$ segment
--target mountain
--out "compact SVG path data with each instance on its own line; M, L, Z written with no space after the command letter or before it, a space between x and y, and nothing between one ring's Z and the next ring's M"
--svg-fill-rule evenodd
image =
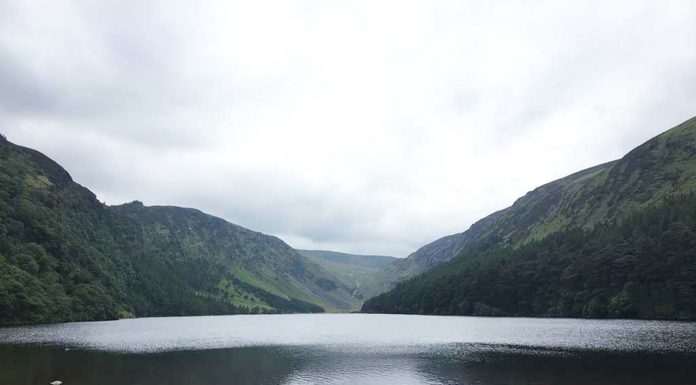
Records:
M469 230L465 232L444 237L422 247L407 257L408 258L398 259L386 266L376 273L379 279L373 281L369 288L371 294L376 295L389 290L402 281L423 273L438 265L443 263L455 257L457 253L463 249L470 241L480 235L481 231L486 228L485 224L493 220L494 215L480 222L473 225Z
M495 213L477 222L467 231L442 238L423 247L404 259L398 260L380 272L383 284L380 291L386 291L401 281L422 273L453 258L471 242L486 237L496 237L506 244L519 244L535 239L542 239L547 235L565 227L579 226L587 228L603 221L610 220L627 211L648 206L665 195L691 188L695 177L694 159L688 146L693 139L691 135L695 117L637 148L620 160L596 166L542 186L520 198L510 207ZM679 148L673 148L676 142Z
M538 188L518 200L511 206L476 223L466 232L441 239L387 268L384 272L395 271L386 279L392 282L431 269L422 275L398 283L394 289L367 301L362 308L366 312L597 317L696 318L696 251L692 247L696 225L692 209L696 187L696 117L637 147L621 159L582 171Z
M318 250L296 250L302 255L313 262L321 266L328 271L341 282L346 286L351 288L353 297L357 300L353 309L358 311L365 297L375 293L371 289L379 279L377 274L381 268L385 268L398 259L394 257L384 256L346 254L338 252Z
M145 207L140 201L128 204L109 207L112 211L135 222L143 233L142 253L149 257L176 264L180 269L182 279L186 279L193 288L205 281L217 284L206 288L207 292L223 291L225 297L236 305L242 305L252 308L257 306L264 310L283 310L263 298L264 294L258 290L283 298L288 298L313 303L332 311L343 311L352 308L356 302L352 297L352 292L330 273L317 264L310 261L278 238L250 230L191 208L157 206Z
M385 267L397 260L399 258L389 256L369 255L361 255L330 251L320 250L306 250L296 249L300 254L318 263L330 263L369 269L377 269Z
M101 204L92 192L74 182L68 173L55 162L37 151L12 144L0 135L0 323L7 324L112 319L120 317L248 313L253 312L317 312L327 310L348 310L356 306L352 291L320 266L304 258L278 238L245 229L196 210L173 207L146 207L137 202L111 207Z

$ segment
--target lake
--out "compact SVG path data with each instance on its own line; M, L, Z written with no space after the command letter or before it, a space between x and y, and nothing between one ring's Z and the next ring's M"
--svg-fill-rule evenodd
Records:
M349 314L319 314L315 315L257 315L153 318L0 328L0 385L45 384L58 379L65 385L160 384L212 385L281 384L590 384L696 384L696 324L687 322L455 317Z

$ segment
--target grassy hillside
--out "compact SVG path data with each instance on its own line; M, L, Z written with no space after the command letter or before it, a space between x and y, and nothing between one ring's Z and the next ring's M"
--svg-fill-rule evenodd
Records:
M696 119L691 119L633 150L622 159L586 170L540 187L521 198L511 207L494 214L477 223L467 232L451 237L447 252L456 256L455 260L421 276L398 285L394 290L367 302L364 311L460 314L489 314L579 316L622 316L670 318L690 318L694 317L691 305L679 302L678 298L691 296L693 287L686 284L681 274L691 268L694 259L687 244L670 245L658 243L675 228L693 231L689 219L672 212L691 206L691 193L696 187ZM589 304L610 303L616 296L630 299L632 310L624 312L613 309L597 312L585 309ZM543 295L532 290L522 293L516 285L536 281L539 289L555 290L556 295L562 295L564 288L568 290L562 302L559 298L538 304ZM616 263L629 265L621 267L631 272L628 276L599 279L595 275L600 266L611 266ZM496 290L506 279L509 283L507 296L521 303L502 306ZM573 269L579 269L577 286L563 287L560 278ZM659 226L651 230L635 225L652 216L660 219ZM422 253L416 253L408 263L422 266L427 264ZM615 285L637 288L642 294L626 294ZM657 299L680 305L658 309ZM584 241L576 248L562 249L572 244L576 236ZM510 269L528 276L505 276ZM493 268L490 261L497 261L507 268ZM452 258L440 255L435 265ZM441 240L428 246L431 250L445 241ZM679 255L679 262L670 259L672 255ZM634 232L630 237L623 233Z
M349 287L344 286L327 271L303 257L278 238L246 229L194 209L159 206L146 207L137 201L129 204L111 207L111 210L136 222L142 229L144 236L143 252L152 258L158 258L180 264L185 277L194 288L203 283L211 285L205 291L223 290L228 300L237 305L258 306L265 308L270 305L243 288L241 284L250 285L282 298L292 298L316 304L333 311L350 309L353 301Z
M359 310L362 303L366 297L374 293L371 288L378 277L377 275L378 271L394 262L398 258L383 256L370 256L349 254L329 251L311 250L296 250L301 254L310 260L320 265L329 272L347 287L351 288L352 295L354 299L352 310Z
M386 291L401 281L422 273L453 258L472 242L485 238L504 244L517 245L531 241L543 239L550 234L569 227L578 227L589 229L601 222L613 220L633 211L649 207L665 197L694 189L696 185L696 159L694 155L696 118L693 118L636 148L620 160L596 166L542 186L528 193L508 208L495 213L477 222L467 231L440 239L423 247L406 258L395 262L381 271L382 283L381 291Z
M387 266L399 258L387 256L369 255L360 255L343 253L339 252L319 250L302 250L298 249L297 251L304 256L318 262L318 261L345 265L368 269L378 269Z
M109 207L99 202L93 193L73 181L68 173L57 164L37 151L17 146L0 137L0 324L110 319L128 316L227 314L254 312L310 312L351 309L353 300L351 291L318 265L307 260L279 239L248 230L195 210L172 207L146 207L137 203L114 207Z

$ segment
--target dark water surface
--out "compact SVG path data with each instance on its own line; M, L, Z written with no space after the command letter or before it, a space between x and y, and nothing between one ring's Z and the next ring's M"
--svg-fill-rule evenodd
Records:
M230 384L504 384L696 384L696 324L679 322L445 317L346 314L342 315L300 315L157 318L6 328L0 330L0 384L45 384L60 379L65 384L170 384L207 385Z

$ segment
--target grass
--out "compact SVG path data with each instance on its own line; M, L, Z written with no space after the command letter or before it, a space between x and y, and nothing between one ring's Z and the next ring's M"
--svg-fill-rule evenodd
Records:
M272 307L262 300L257 297L253 294L246 291L241 288L237 287L231 282L225 279L223 279L217 286L218 288L226 293L226 299L236 306L244 306L250 309L256 307L260 309L271 310Z

